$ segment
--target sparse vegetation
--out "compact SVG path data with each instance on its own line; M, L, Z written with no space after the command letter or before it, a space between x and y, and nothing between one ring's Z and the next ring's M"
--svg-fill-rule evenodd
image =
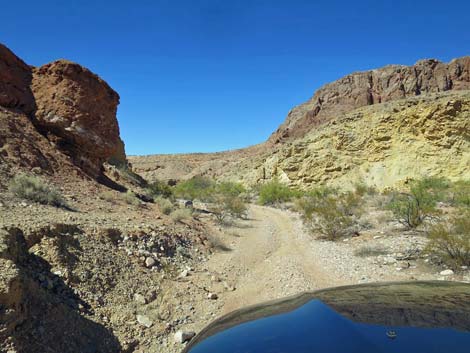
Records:
M131 205L137 206L141 204L140 200L137 197L131 190L129 190L125 193L122 193L121 196L122 200L128 204Z
M453 217L447 222L442 222L432 226L428 231L429 241L426 250L429 254L439 261L457 270L461 266L470 266L470 212L467 211L458 216Z
M184 220L188 220L192 218L192 211L189 209L175 209L170 215L172 219L176 222L180 222Z
M462 180L454 183L451 188L451 201L454 205L464 207L470 208L470 180Z
M335 240L341 237L349 235L355 232L353 228L355 222L355 218L360 212L361 208L359 204L359 198L352 193L347 193L336 195L329 193L320 192L316 190L313 190L297 200L296 207L303 215L304 219L314 231L318 232L330 240Z
M276 180L274 180L260 186L259 191L259 203L262 205L273 205L289 201L295 196L296 196L296 192L291 189L287 186L283 184Z
M241 184L230 182L224 182L219 184L216 184L212 190L211 197L211 204L209 205L209 209L215 216L219 224L228 224L231 218L242 218L246 217L247 207L242 195L246 191Z
M384 247L380 246L367 246L367 245L357 249L354 251L354 255L360 257L372 257L389 254L388 253L387 251Z
M449 186L448 182L444 179L438 178L424 178L420 180L412 181L408 192L398 193L394 194L391 201L388 206L398 221L409 228L415 228L422 224L426 219L437 216L439 212L436 207L437 202L444 199L444 192Z
M174 206L172 202L169 200L161 196L160 196L155 199L155 202L158 206L161 212L166 215L170 215L173 211L174 210Z
M57 207L61 207L68 208L68 206L61 194L57 189L48 185L40 178L32 175L23 174L19 174L10 181L9 190L18 197L39 203L51 205Z
M163 182L157 180L153 182L148 184L146 188L148 196L152 197L156 202L156 198L160 197L167 198L171 198L173 194L173 191L171 187L167 184Z
M202 177L194 177L186 181L181 182L176 185L174 189L174 194L179 197L190 200L198 199L202 201L207 201L210 197L211 192L214 186L214 181L208 178Z

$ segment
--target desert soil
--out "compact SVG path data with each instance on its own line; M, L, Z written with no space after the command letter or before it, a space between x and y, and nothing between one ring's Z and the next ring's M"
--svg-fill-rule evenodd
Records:
M172 329L199 331L215 318L242 307L307 291L328 287L377 281L443 279L465 281L470 281L469 271L444 278L439 273L439 269L434 268L421 259L401 261L395 259L401 257L410 249L422 247L420 235L398 232L390 236L392 230L385 229L378 235L374 232L370 232L345 242L329 242L316 239L305 229L298 215L289 211L261 206L251 205L248 220L240 221L234 226L227 228L214 227L213 231L214 243L218 249L207 261L196 265L171 284L171 291L176 299L175 308L181 309L181 319L169 324L173 324ZM388 255L363 258L354 255L354 250L367 244L381 245L390 251ZM173 342L173 336L169 335L160 342L160 352L180 352L183 346ZM209 299L209 294L216 294L218 299Z

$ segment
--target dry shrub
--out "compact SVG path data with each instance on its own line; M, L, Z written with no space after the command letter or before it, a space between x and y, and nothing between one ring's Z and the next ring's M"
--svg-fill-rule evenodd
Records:
M36 176L23 174L18 174L9 182L9 190L18 197L43 204L51 205L57 207L69 208L68 207L66 202L60 193L59 190L46 184L43 180Z
M459 268L461 266L470 266L470 212L463 212L461 215L453 217L446 223L442 222L432 226L428 231L429 242L426 248L426 252L433 256L437 261L445 264L455 269Z

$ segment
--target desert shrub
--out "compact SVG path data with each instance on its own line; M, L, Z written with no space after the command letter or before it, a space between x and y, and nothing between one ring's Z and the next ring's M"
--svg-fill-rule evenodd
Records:
M159 197L169 198L173 195L173 191L171 187L167 184L161 181L157 180L153 182L148 184L146 188L147 194L151 197L155 199Z
M194 177L186 181L183 181L177 184L174 189L174 194L179 197L190 200L198 199L202 201L207 201L209 200L214 187L214 183L211 179L204 177Z
M245 202L243 198L237 195L232 192L228 192L226 188L225 190L220 190L212 195L211 202L209 205L209 210L215 215L216 219L219 224L229 224L230 218L245 218L247 211L247 207Z
M302 214L304 219L313 231L318 232L330 240L335 240L341 237L349 235L353 232L353 227L355 223L353 215L349 213L350 202L344 194L340 195L316 196L310 194L302 197L297 200L296 207Z
M172 202L169 200L161 196L155 198L155 202L162 213L166 215L170 215L173 210L174 210L174 206Z
M271 205L278 204L284 202L290 201L294 197L296 193L291 189L287 186L275 180L262 185L261 185L259 189L259 203L262 205Z
M432 256L436 258L440 261L451 267L456 268L460 266L470 266L470 212L466 212L458 216L454 217L447 223L442 222L434 225L428 230L429 243L427 244L426 251Z
M360 257L371 257L388 254L387 250L384 247L380 246L367 246L367 245L357 249L354 251L354 255Z
M22 174L18 174L9 182L9 190L18 197L43 204L46 204L54 206L68 208L67 204L61 194L57 189L48 185L40 178L32 175Z
M125 202L130 205L134 205L135 206L140 205L140 201L137 197L131 190L127 190L127 192L121 194L121 199Z
M242 184L234 182L222 182L217 184L216 183L214 193L230 196L239 196L246 192L246 190Z
M453 205L460 206L470 208L470 180L462 180L454 183L451 187L451 201Z
M362 197L366 195L373 195L377 194L377 190L375 187L371 186L368 185L363 182L359 182L354 185L354 193L359 196Z
M445 198L445 190L449 187L448 183L445 179L437 178L425 178L411 182L410 187L408 192L399 193L395 193L387 207L391 210L398 221L409 228L415 228L422 224L427 218L431 218L440 214L436 207L436 203Z
M99 196L100 199L107 201L111 203L115 203L116 201L116 197L114 192L112 191L105 191L99 194Z
M180 222L184 220L188 220L188 219L192 218L192 211L189 209L177 209L173 211L170 216L176 222Z
M222 251L226 252L231 251L231 248L226 245L219 237L213 235L209 235L208 233L207 238L208 242L211 249Z

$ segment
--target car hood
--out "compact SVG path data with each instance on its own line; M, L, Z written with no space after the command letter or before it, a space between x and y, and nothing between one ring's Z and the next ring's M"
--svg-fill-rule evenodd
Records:
M438 352L468 353L470 345L470 284L440 281L431 282L410 282L369 284L334 288L305 293L283 299L249 307L235 311L215 321L199 333L185 349L183 353L296 353L325 352L332 353L371 352L378 353L399 352L403 353Z

